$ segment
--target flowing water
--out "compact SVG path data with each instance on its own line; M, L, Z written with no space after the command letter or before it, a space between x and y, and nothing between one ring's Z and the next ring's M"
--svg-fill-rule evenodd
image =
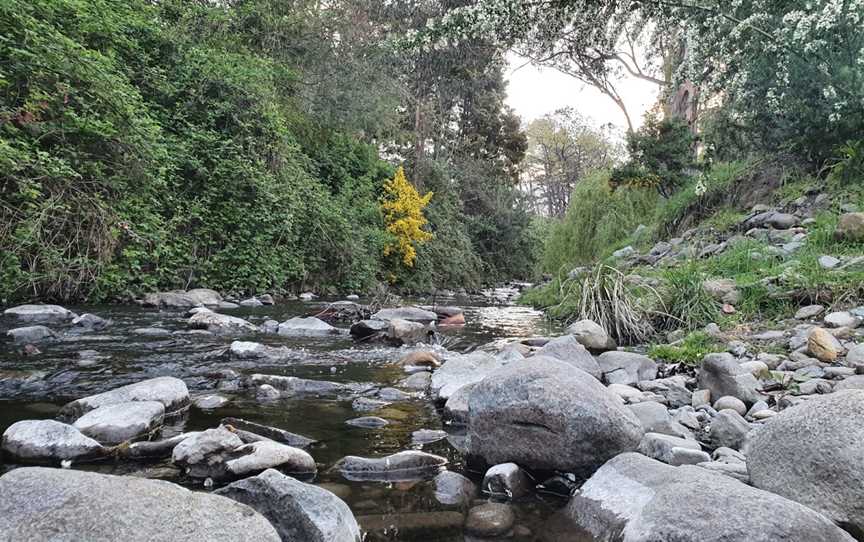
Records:
M77 335L66 333L58 340L40 345L41 355L23 357L12 343L0 344L0 433L17 420L55 417L59 407L70 400L156 376L174 376L184 379L194 397L214 391L226 370L242 374L263 373L378 386L396 385L407 375L394 363L403 354L399 349L377 345L357 345L347 336L312 339L288 339L274 335L256 335L248 339L291 349L287 360L273 361L232 359L224 354L232 339L187 332L185 314L130 306L82 306L69 308L78 313L90 312L113 321L105 331ZM299 397L267 403L258 402L250 390L218 391L232 400L217 410L203 411L192 406L187 415L163 429L163 436L219 426L220 419L231 416L281 428L319 441L309 450L320 467L314 482L334 491L348 503L363 528L368 531L366 540L442 541L463 540L462 521L464 510L437 502L431 481L389 483L349 481L330 468L345 455L378 457L409 449L419 449L448 458L448 469L462 473L479 483L483 473L469 471L456 447L460 437L458 429L444 427L429 397L396 402L382 410L370 413L353 411L350 398ZM443 343L450 351L467 351L496 339L549 334L555 331L539 312L512 305L477 304L465 307L466 327L443 330ZM562 500L537 496L516 505L519 540L551 539L548 519ZM78 465L73 468L166 479L204 490L182 477L168 460L153 462L108 461ZM267 319L283 320L308 313L321 303L290 302L269 307L243 308L225 312L259 323ZM444 428L450 435L447 439L421 446L412 444L412 431ZM365 415L378 415L392 422L383 428L367 429L347 426L345 420ZM155 327L178 332L168 336L154 337L137 334L133 329ZM0 463L0 473L18 466ZM11 323L7 321L0 330L3 336ZM554 539L577 540L574 535Z

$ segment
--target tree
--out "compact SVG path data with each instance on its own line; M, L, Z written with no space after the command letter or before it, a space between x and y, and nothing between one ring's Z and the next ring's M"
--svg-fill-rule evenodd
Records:
M406 180L403 167L399 167L392 179L385 182L384 187L385 195L381 207L384 217L386 230L394 237L393 241L386 244L384 250L384 255L388 256L392 254L398 255L403 265L407 267L413 267L416 257L416 245L425 243L433 238L432 234L422 229L428 222L422 211L429 203L433 195L432 191L421 197L416 189Z

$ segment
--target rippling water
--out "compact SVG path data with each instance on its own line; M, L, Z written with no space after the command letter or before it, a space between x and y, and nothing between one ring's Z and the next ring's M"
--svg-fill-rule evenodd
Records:
M213 375L229 369L245 375L256 372L353 383L369 383L379 386L395 385L406 376L393 362L401 357L400 349L370 345L357 346L347 337L293 340L273 335L255 335L248 339L290 349L288 358L277 362L231 359L223 354L233 338L186 333L186 317L180 312L159 311L131 306L68 307L78 313L90 312L114 321L105 331L78 335L64 334L60 340L39 345L42 355L24 358L11 343L0 344L0 432L17 420L54 417L59 407L70 400L155 376L174 376L184 379L194 396L212 392L217 380ZM234 416L292 431L320 441L310 451L320 466L314 482L334 491L350 505L361 524L368 531L367 540L443 541L462 540L462 510L437 502L430 482L386 483L348 481L330 467L345 455L376 457L414 448L448 457L449 469L461 472L479 482L482 473L469 472L452 443L460 438L459 431L446 427L451 438L422 446L412 444L411 432L421 429L442 429L442 422L429 398L398 402L372 414L388 419L391 425L376 429L355 428L344 424L348 419L368 414L352 410L350 398L292 398L262 405L249 392L221 393L232 400L224 407L209 412L191 408L188 415L163 430L163 435L218 426L220 418ZM547 335L555 331L538 311L511 305L465 306L466 327L443 330L445 347L455 351L468 351L493 340L521 336ZM574 533L560 538L546 519L561 502L536 497L517 505L518 524L524 527L521 540L577 540ZM144 463L107 461L74 468L168 479L200 489L181 477L168 461ZM280 321L310 312L318 304L297 302L257 308L243 308L225 312L259 323L271 318ZM181 332L167 337L149 337L133 333L133 329L155 327ZM2 336L12 322L0 322ZM0 472L17 466L7 463L0 466Z

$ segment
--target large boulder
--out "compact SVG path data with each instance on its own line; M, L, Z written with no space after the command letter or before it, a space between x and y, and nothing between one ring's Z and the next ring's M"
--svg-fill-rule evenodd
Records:
M162 426L166 407L162 403L155 401L137 401L103 406L90 411L75 421L73 426L86 435L105 445L114 445L149 435Z
M117 388L106 392L76 400L66 404L60 411L61 416L74 420L86 413L99 407L136 401L156 401L162 403L165 408L166 415L172 415L187 409L190 403L189 391L186 385L182 380L172 377L157 377Z
M76 315L63 307L56 305L28 304L14 307L4 310L4 315L19 321L28 322L57 323L63 323L74 319Z
M193 492L172 483L129 476L116 476L73 470L32 467L13 470L0 478L0 540L17 541L76 541L105 542L121 540L127 542L196 542L200 540L241 541L250 540L279 542L280 538L273 526L261 515L245 505L220 496L199 492Z
M417 323L426 324L437 322L438 318L437 314L434 312L415 307L403 307L399 308L392 308L382 309L372 315L372 319L384 321L404 320Z
M535 359L539 357L553 358L564 362L574 367L586 372L599 380L601 377L601 372L598 364L594 357L590 354L584 346L578 342L574 336L570 335L564 335L548 342L536 353Z
M480 351L469 354L451 357L439 368L432 374L431 389L434 395L441 401L446 401L459 390L464 387L477 382L496 371L505 365L505 359Z
M21 344L30 343L34 343L46 340L54 339L58 336L49 328L41 325L29 326L11 329L6 334L16 343Z
M31 462L52 462L56 463L66 460L87 460L105 456L105 451L99 442L82 434L77 428L54 420L24 420L15 423L6 429L2 436L2 450L17 460Z
M206 306L219 306L223 300L222 296L214 290L205 288L196 288L186 292L186 295L200 304Z
M280 335L292 337L304 337L327 336L341 333L340 330L317 318L313 317L295 317L279 324L277 332Z
M196 313L189 319L188 324L191 329L203 329L218 334L243 334L254 333L258 331L258 327L244 319L237 317L216 313L208 310Z
M853 538L836 526L826 517L806 507L777 495L748 486L734 479L697 466L670 466L637 453L627 453L615 457L600 468L570 501L564 512L565 516L590 533L597 540L622 540L636 542L726 542L735 541L762 542L785 542L791 540L803 540L825 542L852 542Z
M581 344L590 351L598 353L610 350L614 350L617 346L614 340L608 334L604 328L592 320L585 319L573 323L567 329L567 333L571 335Z
M596 359L604 379L609 383L614 383L631 385L643 381L655 380L657 373L657 364L650 358L641 354L621 351L609 351L602 354Z
M713 353L705 356L697 374L699 389L708 389L712 398L719 398L727 395L735 397L750 405L762 399L760 392L762 384L745 368L740 366L734 357L727 353Z
M588 475L608 459L620 453L636 449L644 432L638 418L623 405L620 400L591 375L564 362L542 358L528 360L505 367L476 384L469 395L468 452L490 464L513 462L533 469L553 469Z
M235 482L215 492L217 494L247 505L266 517L277 530L283 541L326 542L359 542L361 536L359 527L347 504L331 492L319 487L301 482L270 468L259 475Z
M172 292L162 292L146 294L142 301L143 305L149 307L173 309L187 309L204 305L198 300L196 296L190 295L182 291L174 291Z
M861 449L864 438L864 390L847 390L816 397L783 411L766 424L751 433L746 447L747 465L753 485L796 501L824 514L860 537L864 534L864 454Z

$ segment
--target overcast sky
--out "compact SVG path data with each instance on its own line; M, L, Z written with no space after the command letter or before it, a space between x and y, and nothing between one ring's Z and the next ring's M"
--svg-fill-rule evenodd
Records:
M611 123L623 134L626 129L626 122L623 114L611 99L592 87L584 84L572 77L550 68L539 68L529 65L522 67L526 60L512 54L508 56L509 68L505 75L509 81L507 102L522 118L523 122L527 123L533 120L562 107L571 106L584 116L592 119L597 126ZM627 78L618 86L635 127L642 125L642 116L656 101L658 87L651 83L633 78Z

